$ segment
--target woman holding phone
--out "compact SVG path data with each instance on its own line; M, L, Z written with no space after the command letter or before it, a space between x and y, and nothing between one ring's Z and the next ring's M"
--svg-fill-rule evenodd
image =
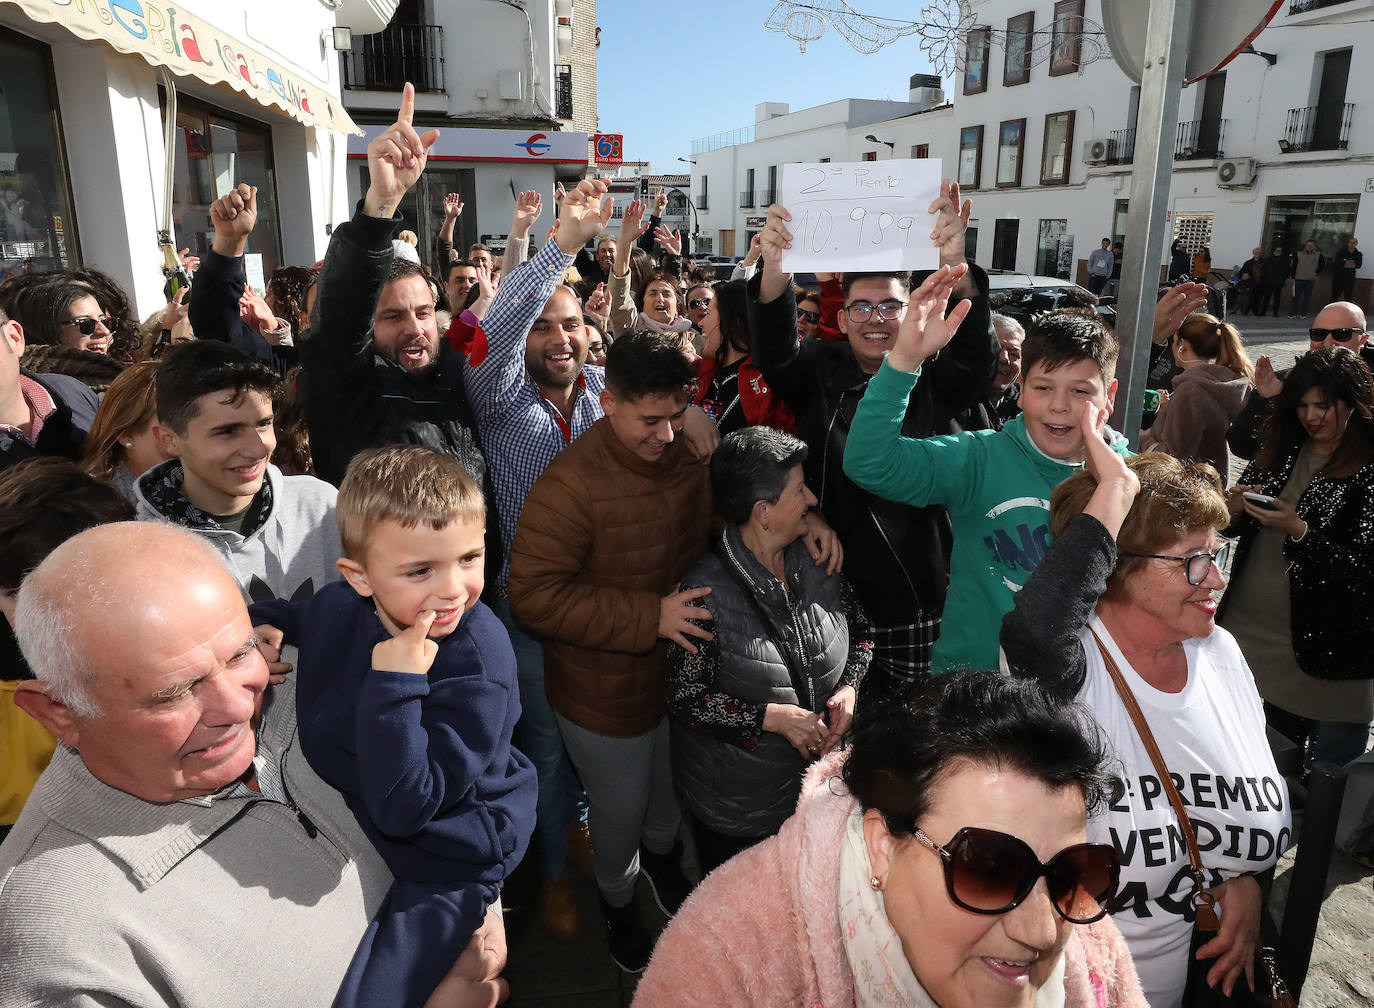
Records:
M1367 644L1374 629L1374 380L1361 358L1344 347L1332 347L1302 355L1285 380L1256 457L1228 494L1228 506L1235 520L1228 531L1239 536L1239 549L1218 619L1237 638L1255 675L1269 724L1307 750L1309 758L1343 765L1366 751L1374 709L1374 659Z

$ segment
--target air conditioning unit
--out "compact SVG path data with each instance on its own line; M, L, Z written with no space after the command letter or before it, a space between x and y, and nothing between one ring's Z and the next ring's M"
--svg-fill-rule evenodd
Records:
M1102 138L1084 141L1082 149L1083 161L1090 164L1104 164L1110 160L1114 143L1109 139Z
M1240 187L1252 185L1255 180L1257 172L1255 158L1235 158L1220 161L1217 167L1217 185L1223 187Z

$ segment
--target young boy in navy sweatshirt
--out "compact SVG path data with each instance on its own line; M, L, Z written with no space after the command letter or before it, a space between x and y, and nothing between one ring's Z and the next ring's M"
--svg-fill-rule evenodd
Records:
M463 951L527 846L535 821L536 776L531 764L510 742L520 711L515 659L508 636L496 616L478 599L483 589L485 510L481 491L455 458L425 448L400 445L363 452L351 461L335 509L345 556L337 562L346 581L327 585L305 602L270 601L251 606L252 623L280 629L284 643L297 645L298 726L302 749L312 768L342 795L397 879L361 942L335 1002L336 1006L423 1005Z

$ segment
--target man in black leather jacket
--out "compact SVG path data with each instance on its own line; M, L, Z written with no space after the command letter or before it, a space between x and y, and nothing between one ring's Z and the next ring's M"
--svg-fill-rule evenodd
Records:
M417 265L393 259L391 240L397 222L395 211L406 191L418 181L437 130L419 136L412 126L413 92L407 87L397 122L368 145L370 188L351 220L336 227L323 263L309 337L300 349L307 387L306 413L316 474L337 486L351 458L365 448L395 443L420 444L455 456L479 483L486 483L486 469L461 377L461 358L438 334L433 294Z
M899 326L901 316L883 320L875 309L863 322L855 322L848 308L866 302L873 306L890 299L905 302L911 286L896 274L848 274L839 324L847 340L797 340L795 304L791 277L780 270L781 250L792 240L785 223L791 219L784 207L774 205L762 236L764 267L748 284L753 362L797 417L797 433L811 448L804 470L824 517L839 536L846 553L845 572L876 629L874 659L865 687L865 698L895 693L905 681L928 673L946 592L952 534L947 513L940 507L917 508L886 501L859 488L842 472L843 453L854 411ZM996 374L999 343L992 327L986 273L971 263L969 272L951 297L954 302L968 296L974 305L948 347L924 369L911 397L902 434L919 438L954 432L953 418L979 401ZM964 263L964 235L972 205L961 203L957 183L946 183L931 212L937 212L941 265ZM919 284L925 273L910 278Z

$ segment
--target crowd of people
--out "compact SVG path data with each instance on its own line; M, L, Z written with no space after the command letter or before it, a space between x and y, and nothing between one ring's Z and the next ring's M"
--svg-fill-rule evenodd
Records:
M422 176L435 134L416 132L409 84L396 122L368 144L368 191L317 265L278 269L261 298L246 285L244 253L257 221L257 191L238 184L212 205L213 244L141 325L117 283L93 268L0 283L0 679L0 1001L7 1005L494 1005L508 995L501 887L524 859L538 876L538 916L555 939L574 941L594 918L620 968L643 975L635 1004L1173 1007L1261 985L1271 870L1294 838L1288 782L1276 767L1266 730L1287 736L1313 760L1345 764L1369 748L1374 672L1359 630L1374 594L1374 391L1363 311L1346 299L1319 310L1307 353L1286 373L1248 355L1238 328L1205 312L1202 283L1161 287L1149 369L1162 401L1135 454L1107 422L1117 396L1117 339L1091 300L1120 270L1109 240L1093 253L1090 303L1016 321L993 310L987 276L964 252L972 204L948 181L930 207L934 271L819 274L810 290L782 268L793 216L779 204L729 281L696 264L662 223L663 196L628 204L614 233L606 182L517 194L506 249L452 247L461 198L446 199L436 264L426 266L397 209ZM568 862L594 878L599 904L579 905ZM669 924L660 936L634 896L641 879ZM557 219L539 249L530 236L549 196ZM1231 453L1252 462L1230 488Z

